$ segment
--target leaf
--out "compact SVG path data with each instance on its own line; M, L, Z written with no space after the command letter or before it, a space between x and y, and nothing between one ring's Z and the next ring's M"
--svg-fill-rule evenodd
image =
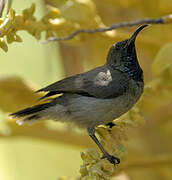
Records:
M2 135L6 136L4 135L9 135L11 133L11 129L7 122L7 116L5 112L4 114L4 112L0 110L0 137Z
M12 112L24 107L32 105L37 102L37 101L40 97L40 95L34 93L34 89L32 85L25 81L17 77L9 77L5 78L1 78L0 81L0 95L1 99L0 104L0 109L7 112Z
M87 26L87 28L90 27L96 27L100 22L100 20L97 14L96 13L95 4L90 0L75 0L71 1L70 1L63 6L62 5L61 12L61 16L67 20L73 22L77 22L83 24Z
M8 47L6 43L7 42L5 42L3 37L1 37L0 40L0 48L2 48L6 53L8 51Z
M169 75L170 76L172 77L172 43L169 43L167 44L161 48L156 57L152 65L152 70L155 76L162 76L162 75L166 76L167 79ZM165 74L168 73L168 76Z

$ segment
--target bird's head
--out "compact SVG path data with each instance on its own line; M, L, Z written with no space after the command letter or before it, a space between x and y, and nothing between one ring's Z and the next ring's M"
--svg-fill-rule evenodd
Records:
M125 67L123 66L129 66L131 63L132 67L134 65L139 66L136 53L135 45L135 41L137 36L142 29L148 26L147 24L140 26L131 36L130 38L117 43L112 46L109 51L107 58L107 64L115 68L119 68L120 70L124 70Z

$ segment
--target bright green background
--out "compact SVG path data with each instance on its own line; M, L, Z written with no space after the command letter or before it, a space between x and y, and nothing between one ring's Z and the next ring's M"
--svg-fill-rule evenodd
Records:
M50 142L46 140L45 141L37 139L25 138L0 137L0 180L55 180L59 177L64 175L73 177L77 175L79 170L79 165L81 164L80 153L80 149L56 142ZM38 87L40 86L44 86L59 79L63 77L63 70L57 50L57 43L46 44L42 44L26 32L20 32L19 35L23 38L23 43L15 43L9 46L9 50L6 54L3 50L0 50L0 77L7 76L16 75L35 83ZM14 1L13 7L19 13L21 13L21 10L30 6L32 1ZM37 17L39 17L43 11L43 5L42 7L40 1L36 0L34 1L37 5Z

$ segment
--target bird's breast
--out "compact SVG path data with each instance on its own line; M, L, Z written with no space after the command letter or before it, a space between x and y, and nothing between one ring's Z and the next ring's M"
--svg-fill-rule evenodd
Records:
M137 102L141 95L143 91L143 82L137 83L133 80L132 79L127 90L123 95L114 98L104 99L92 97L89 97L76 94L66 94L65 93L64 98L68 99L68 103L65 103L65 107L67 110L64 117L64 121L67 121L72 122L81 127L87 128L88 127L93 127L97 126L101 124L106 124L117 118L128 111L128 110L132 108L135 103Z

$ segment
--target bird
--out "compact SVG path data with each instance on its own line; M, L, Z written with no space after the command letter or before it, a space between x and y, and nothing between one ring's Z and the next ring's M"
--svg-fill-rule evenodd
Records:
M37 92L47 92L41 99L47 98L56 95L58 95L50 99L46 102L26 108L10 114L14 118L20 118L16 122L20 125L41 120L47 120L47 119L75 124L81 128L87 129L88 134L97 145L103 154L102 159L106 158L111 163L115 165L120 163L120 158L111 155L107 152L99 141L95 134L97 125L106 125L113 126L113 120L119 117L130 110L139 99L143 93L144 85L143 72L139 64L136 52L135 41L137 36L141 30L148 26L148 24L144 24L137 28L133 34L127 39L113 44L109 51L104 65L80 74L65 78L36 91Z

